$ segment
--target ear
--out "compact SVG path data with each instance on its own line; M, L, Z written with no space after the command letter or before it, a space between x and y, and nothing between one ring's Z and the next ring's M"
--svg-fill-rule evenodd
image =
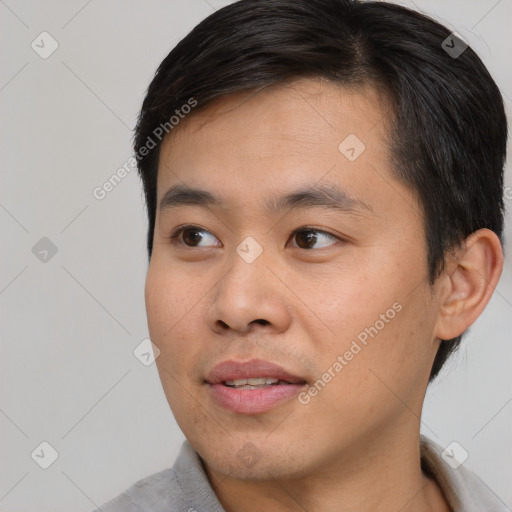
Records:
M445 268L442 274L437 280L435 287L438 295L439 309L434 331L435 338L443 340L448 340L456 337L463 333L479 316L489 301L499 280L503 266L503 254L501 244L498 237L494 232L487 229L480 229L469 236L457 250L447 257Z

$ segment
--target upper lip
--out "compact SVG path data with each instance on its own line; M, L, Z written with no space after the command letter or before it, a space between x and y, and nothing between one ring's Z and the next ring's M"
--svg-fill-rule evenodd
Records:
M225 381L261 377L267 377L274 378L291 383L305 383L305 379L289 372L280 366L268 361L260 359L253 359L245 362L240 361L228 360L222 362L214 366L208 373L206 377L206 381L211 384L221 383Z

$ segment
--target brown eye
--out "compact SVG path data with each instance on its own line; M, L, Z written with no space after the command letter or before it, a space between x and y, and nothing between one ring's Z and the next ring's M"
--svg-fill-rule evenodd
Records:
M306 249L323 248L327 246L332 245L332 243L328 243L330 240L335 242L339 239L338 238L323 231L315 229L301 229L294 232L292 236L297 242L297 246L302 249ZM315 248L315 244L320 244L318 245Z
M186 245L193 246L194 246L199 242L201 241L203 237L200 233L200 230L199 230L192 228L187 228L182 231L182 239Z
M184 226L177 229L170 237L171 242L180 245L184 245L188 247L196 247L200 248L205 247L219 246L221 245L214 235L205 229L194 226Z

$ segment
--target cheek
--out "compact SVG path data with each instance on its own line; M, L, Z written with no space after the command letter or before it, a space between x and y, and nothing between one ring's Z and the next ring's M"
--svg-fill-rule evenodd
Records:
M196 323L188 318L193 313L186 297L187 288L184 283L180 281L179 273L168 271L166 267L157 265L156 257L151 263L146 276L145 295L146 311L150 338L160 351L159 355L156 359L156 364L163 389L170 407L179 425L183 428L187 427L187 418L197 416L192 411L194 401L186 400L187 394L188 369L193 368L197 349L193 344L186 342L187 338L184 334L183 329Z
M147 274L145 286L145 297L147 320L151 341L161 350L156 362L163 379L163 369L175 377L183 379L196 366L195 362L200 359L201 347L201 339L206 339L206 335L203 336L205 323L204 317L206 304L205 297L204 280L199 272L199 277L175 268L170 269L168 264L159 262L157 257L150 264ZM169 386L173 384L171 379Z
M167 275L159 271L152 261L147 273L145 285L145 299L146 311L150 336L153 342L159 345L159 341L164 337L166 331L172 323L173 310L175 310L173 302L172 283L170 283Z
M316 274L314 280L306 274L296 275L289 281L293 283L295 294L304 298L304 317L312 320L305 325L306 330L315 327L315 332L311 332L311 338L315 340L316 350L332 354L334 348L339 354L349 349L352 341L360 335L362 341L369 336L366 330L372 328L377 321L377 328L379 332L395 319L397 312L392 306L400 300L400 285L395 278L389 278L373 264L373 266L362 261L359 265L343 266L340 271L323 275ZM319 330L323 331L323 335L319 336ZM384 314L384 321L380 318Z
M321 292L309 297L309 303L323 322L324 336L319 336L317 330L313 335L318 361L318 371L344 375L331 387L343 392L346 400L350 401L362 393L369 397L373 395L380 401L383 395L392 393L379 381L379 377L393 389L403 389L405 395L428 377L433 350L432 338L435 310L430 300L429 285L418 277L424 274L424 261L419 257L417 261L383 256L380 261L374 260L368 265L363 261L349 272L334 276L319 286ZM342 357L341 366L332 367L338 361L338 356Z
M182 349L179 339L180 319L186 315L186 306L182 296L183 284L179 280L176 273L168 271L165 267L159 266L157 261L152 260L147 273L145 287L145 301L148 327L151 340L160 350L160 355L157 360L157 365L163 364L170 371L176 371L172 364L177 359L177 355Z
M145 288L145 300L148 325L152 339L161 340L169 335L179 327L178 322L193 308L194 302L193 294L196 287L184 278L184 273L160 261L156 254L151 261L146 277Z
M405 403L413 410L420 410L421 398L429 376L434 353L432 339L433 319L424 297L428 292L426 285L415 290L414 294L389 296L381 304L380 308L374 305L360 308L353 307L350 314L343 317L346 321L346 334L341 335L330 351L329 358L324 358L324 372L338 360L338 356L342 356L340 370L333 386L328 389L325 398L329 408L343 414L348 410L359 411L359 415L386 418L403 412ZM342 332L344 327L340 319L339 328ZM396 296L399 300L393 302Z

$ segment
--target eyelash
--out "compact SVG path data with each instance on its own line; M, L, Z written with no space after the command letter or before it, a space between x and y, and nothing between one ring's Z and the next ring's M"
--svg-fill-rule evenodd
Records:
M183 225L176 228L169 238L170 242L176 245L182 245L187 248L191 249L198 248L200 249L204 247L199 247L189 246L183 243L179 238L182 233L188 229L197 231L202 232L206 232L212 234L207 230L198 226L194 225ZM297 229L292 232L290 238L292 238L299 233L304 232L309 232L320 233L336 241L343 241L341 238L330 233L313 227L308 226L304 226ZM310 251L314 249L306 249L299 247L295 247L303 250Z

